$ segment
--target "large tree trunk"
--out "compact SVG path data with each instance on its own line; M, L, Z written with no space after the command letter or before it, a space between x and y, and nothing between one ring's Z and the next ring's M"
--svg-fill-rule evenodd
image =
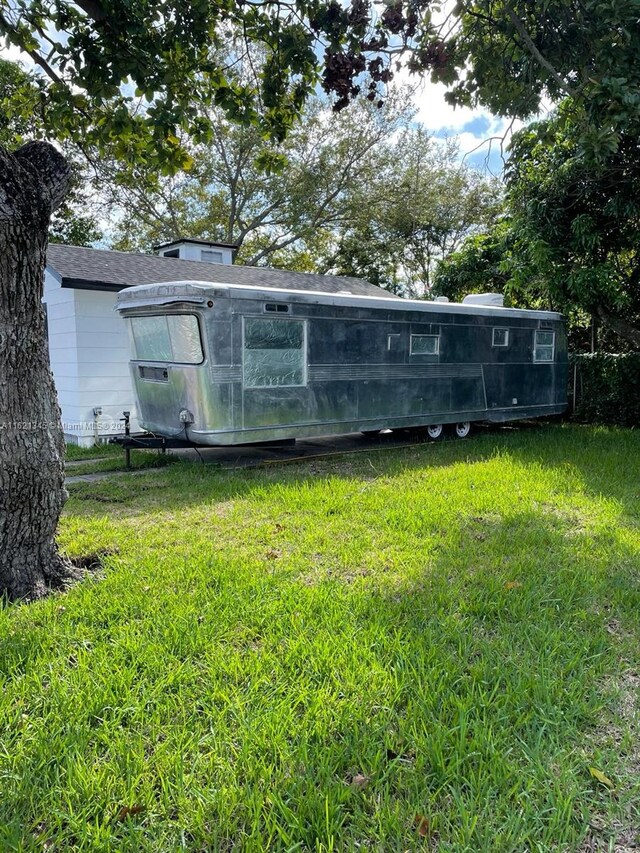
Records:
M0 593L11 600L39 598L53 588L61 588L76 572L58 552L55 541L55 532L66 494L64 487L64 441L57 398L49 365L42 297L48 226L51 212L60 204L68 187L69 169L63 157L50 144L33 141L13 154L0 150Z
M600 307L597 311L597 315L604 325L608 327L619 335L624 340L631 344L635 349L640 349L640 329L633 325L623 318L609 313L604 308Z

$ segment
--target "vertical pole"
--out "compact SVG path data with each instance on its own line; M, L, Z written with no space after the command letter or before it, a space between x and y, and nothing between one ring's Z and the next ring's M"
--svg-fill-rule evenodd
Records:
M125 439L129 438L130 434L130 411L123 411L124 430L125 434ZM129 445L125 442L125 464L127 469L131 468L131 454Z
M577 390L577 369L578 367L577 362L574 362L573 388L573 407L572 412L574 415L576 410Z

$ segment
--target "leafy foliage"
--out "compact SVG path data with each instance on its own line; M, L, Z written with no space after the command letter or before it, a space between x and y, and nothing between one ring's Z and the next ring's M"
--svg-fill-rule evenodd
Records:
M455 143L443 144L430 138L420 127L407 130L396 142L393 156L388 162L386 169L379 172L372 188L363 187L354 220L341 236L337 251L329 261L329 267L336 273L364 276L400 294L418 296L431 293L436 264L456 249L470 233L489 226L500 207L500 189L497 183L460 164Z
M27 140L42 137L42 125L38 118L39 95L34 77L23 71L17 64L0 59L0 145L9 148L17 147Z
M516 305L561 310L569 316L579 346L580 329L589 324L602 325L610 345L619 350L619 339L640 348L640 137L621 133L616 150L602 155L595 164L581 144L581 124L575 120L575 104L563 104L554 116L525 128L513 136L506 171L505 216L498 226L464 244L463 249L438 267L436 290L451 297L459 295L463 287L500 290Z
M365 100L334 116L323 100L314 98L284 142L277 146L264 140L256 128L233 125L221 115L211 122L215 128L213 142L192 149L195 166L188 174L159 180L138 168L129 172L112 166L111 205L121 211L115 249L148 251L156 243L184 236L226 241L238 245L238 260L245 264L268 263L302 271L331 272L362 277L396 292L419 294L429 290L435 258L448 254L473 229L487 224L498 205L499 187L459 164L455 145L436 142L412 122L412 109L406 92L395 91L380 110Z
M576 307L595 316L629 340L634 340L634 329L640 329L640 258L638 254L638 236L640 232L640 137L621 134L617 150L601 157L596 166L585 155L580 143L579 129L564 106L555 117L525 129L514 137L507 169L507 201L512 220L514 252L519 260L511 269L515 286L523 290L530 288L532 280L547 293L550 303L564 311Z
M394 48L403 48L416 41L419 25L428 18L428 0L394 3L375 21L369 1L355 0L345 8L336 2L268 3L204 2L178 3L167 0L142 0L138 2L91 0L61 0L53 6L42 0L24 0L14 5L0 5L0 34L23 51L43 71L39 80L42 114L48 129L61 139L72 138L89 147L96 146L121 158L173 171L192 164L179 142L180 131L188 130L196 142L211 140L212 126L203 113L215 105L232 121L261 125L262 131L277 139L284 138L311 92L319 83L336 98L340 109L361 91L357 78L367 71L369 99L378 100L377 87L393 76L381 53L394 41ZM253 69L249 47L261 50L265 59L258 69ZM228 44L235 46L229 57Z
M163 179L140 168L125 170L118 164L102 165L102 182L111 186L110 201L113 208L120 211L121 223L117 229L116 248L149 250L155 243L183 236L225 241L239 246L238 260L245 264L269 263L302 269L316 269L318 258L327 251L333 231L351 218L355 207L394 154L393 135L410 124L413 111L406 92L399 92L391 97L381 111L365 100L336 116L323 99L314 97L283 143L276 144L264 139L258 128L233 124L217 109L210 116L213 132L211 142L190 148L195 165L189 173Z
M472 105L480 102L495 113L524 117L537 113L545 99L554 102L569 98L579 129L580 144L594 162L616 151L622 134L637 134L640 129L640 0L495 0L473 0L456 4L460 27L450 38L453 65L468 69L453 85L447 99L454 103Z
M59 0L54 6L43 0L23 0L0 4L0 33L40 68L40 110L49 132L111 151L115 156L170 171L191 166L189 155L179 143L181 131L188 131L198 143L211 139L212 127L203 112L216 105L230 120L259 125L271 138L284 139L314 88L321 84L339 110L361 94L377 104L380 90L404 63L413 73L428 73L451 88L450 99L455 103L483 103L497 113L525 117L537 111L542 98L572 97L582 119L581 140L595 156L616 150L620 134L637 131L640 100L640 36L637 24L640 0L473 0L457 3L447 16L429 0L392 0L380 8L368 0L304 0L263 3L200 0L187 4L166 0L77 0ZM252 67L249 44L262 50L265 62L256 70ZM230 41L235 45L231 58L226 48Z
M16 148L29 140L42 138L47 134L40 111L40 100L36 77L25 72L15 63L0 60L0 116L3 120L0 126L0 145L10 149ZM89 245L101 239L102 235L95 213L91 210L90 189L86 184L85 165L75 147L68 145L64 149L72 169L72 178L69 192L64 202L54 213L49 234L50 241L83 246Z
M640 427L640 353L612 354L599 352L572 357L576 368L576 409L574 415L576 419L584 422L616 425L630 427Z
M434 278L434 295L447 297L452 301L461 301L464 296L470 293L495 292L505 293L509 280L509 247L511 233L509 223L503 219L495 224L491 231L467 237L460 248L438 263Z
M91 246L103 239L103 232L95 215L90 212L82 212L82 205L86 203L86 199L75 194L71 194L56 212L52 219L49 234L49 243L60 243L75 246Z

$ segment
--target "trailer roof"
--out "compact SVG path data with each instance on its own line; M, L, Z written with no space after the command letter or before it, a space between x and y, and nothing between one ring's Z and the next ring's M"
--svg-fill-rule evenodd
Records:
M354 294L347 291L334 293L269 287L265 288L220 282L215 284L194 280L157 283L130 287L118 294L116 310L124 310L133 308L182 302L203 303L210 298L236 298L278 300L306 304L317 304L350 307L380 308L389 311L403 311L412 310L428 314L456 314L478 316L492 316L496 318L519 318L561 320L563 316L557 312L509 308L484 305L409 299L389 299L384 297Z

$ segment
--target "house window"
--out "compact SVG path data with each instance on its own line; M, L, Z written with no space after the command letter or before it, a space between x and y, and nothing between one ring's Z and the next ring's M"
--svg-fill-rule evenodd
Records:
M302 386L306 384L306 338L304 321L281 319L246 318L244 324L244 344L243 348L244 386L253 388L270 387Z
M134 317L130 320L136 359L144 361L154 361L190 364L200 364L204 358L198 321L196 315L163 315Z
M211 250L201 250L201 261L209 263L222 264L223 262L223 254L221 251Z
M534 331L534 362L552 362L554 358L555 333L553 331L539 330Z
M509 330L502 328L493 328L492 333L492 347L507 347L509 344Z
M439 354L439 335L411 335L410 352L411 355L435 355Z

